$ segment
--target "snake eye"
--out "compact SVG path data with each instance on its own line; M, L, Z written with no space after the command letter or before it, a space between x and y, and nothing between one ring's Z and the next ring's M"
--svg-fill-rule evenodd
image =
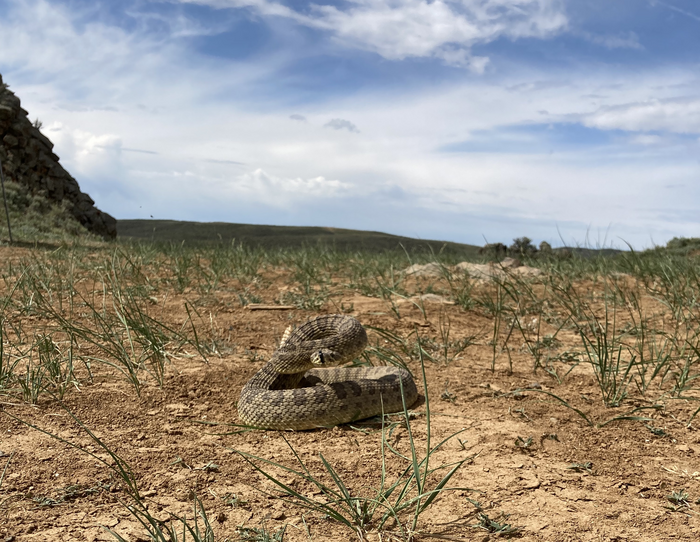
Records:
M325 363L324 359L324 355L322 351L320 351L319 350L318 355L319 364L323 365Z

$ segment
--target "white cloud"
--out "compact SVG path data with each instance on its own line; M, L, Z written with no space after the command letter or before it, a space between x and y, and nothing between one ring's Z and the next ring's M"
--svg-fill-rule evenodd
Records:
M386 58L393 59L431 56L449 45L461 45L467 47L477 43L489 42L501 36L513 38L532 37L547 37L563 29L567 23L559 2L548 0L466 0L459 1L394 0L355 0L348 9L342 10L332 6L316 6L317 24L334 32L338 38L352 45L374 51Z
M566 29L568 21L564 11L564 3L560 0L351 0L342 8L329 5L312 4L309 13L301 13L276 2L265 0L179 0L184 3L204 4L216 8L251 8L263 15L289 18L300 24L328 31L341 43L347 46L373 52L389 60L402 60L408 58L438 58L450 65L466 67L478 73L482 73L489 59L483 57L473 57L469 49L476 44L488 43L502 37L511 39L526 38L548 38Z
M135 28L129 30L95 19L95 12L100 10L100 4L82 9L47 0L7 0L6 14L0 20L0 62L6 82L13 86L17 79L23 82L22 100L35 99L53 107L76 111L116 110L125 107L141 107L145 114L144 104L148 104L149 112L161 111L176 102L194 102L207 99L211 89L244 88L275 70L274 59L269 63L244 65L232 63L223 64L221 60L195 56L187 48L187 42L176 38L195 33L196 23L184 23L177 14L163 32L154 32L137 17L149 19L150 15L134 13ZM187 71L190 79L183 79L183 71Z
M66 126L60 122L53 122L42 128L42 132L54 143L55 149L62 159L61 164L68 169L69 173L80 180L86 178L91 180L91 188L104 191L109 184L116 185L129 176L128 167L123 159L122 152L129 149L123 149L121 136L110 133L94 133L83 129ZM95 191L87 190L94 197ZM81 182L81 187L85 192L86 188Z
M700 97L682 97L678 98L654 99L641 102L628 103L611 106L605 106L590 114L583 116L583 123L587 126L606 130L617 129L632 131L653 131L658 130L679 133L700 133Z
M321 176L306 179L300 178L285 178L271 175L260 168L237 177L234 182L228 185L226 191L243 194L251 196L255 200L270 205L285 207L294 202L303 201L307 202L330 198L336 198L347 196L353 188L351 184L335 180L329 180Z
M435 57L442 60L445 64L450 66L467 68L472 72L479 75L484 73L490 61L489 57L478 56L474 56L465 48L445 46L434 53Z
M141 40L139 55L134 55L134 37L119 28L96 22L83 22L83 18L88 16L89 12L70 12L67 7L54 4L44 0L9 0L10 7L0 24L0 62L6 70L17 70L24 73L40 74L44 78L58 75L71 79L75 86L73 91L81 91L83 78L94 79L97 74L120 74L122 83L131 68L138 70L147 66L152 59L151 55L165 45L153 41L147 44L145 40ZM104 89L106 94L113 94L114 90ZM80 31L75 23L80 23Z

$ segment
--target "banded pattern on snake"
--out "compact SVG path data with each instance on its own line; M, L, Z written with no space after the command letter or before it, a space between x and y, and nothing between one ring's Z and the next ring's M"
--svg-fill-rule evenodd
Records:
M300 430L338 425L386 413L400 411L403 407L401 392L402 386L407 407L411 406L418 398L416 385L409 371L396 367L381 367L325 368L350 361L359 356L367 345L367 334L359 321L347 315L325 315L311 319L294 330L285 332L280 346L266 365L247 382L242 391L238 404L239 417L245 424L259 428Z

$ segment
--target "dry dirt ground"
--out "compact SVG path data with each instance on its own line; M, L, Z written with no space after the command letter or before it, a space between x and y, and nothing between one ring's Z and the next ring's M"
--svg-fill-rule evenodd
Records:
M500 351L491 371L493 318L478 310L434 302L397 302L400 319L387 300L363 295L339 283L332 286L333 296L318 310L251 310L243 306L234 291L223 286L211 295L199 299L199 311L210 326L199 331L217 338L220 354L204 358L188 346L169 363L162 387L147 379L139 398L125 378L102 370L65 395L64 406L132 468L150 514L165 521L173 514L193 520L193 496L200 498L218 540L238 540L253 528L275 533L287 524L284 540L353 540L359 535L332 519L276 498L277 489L233 450L243 451L299 469L288 442L315 475L328 482L319 453L336 469L352 493L369 496L379 484L381 469L381 426L376 423L360 429L347 426L300 432L238 431L236 404L242 385L266 362L287 327L318 314L346 311L367 326L382 328L407 339L418 334L434 346L435 361L425 361L430 403L432 444L463 429L430 458L433 465L465 460L448 485L462 489L443 493L419 518L415 540L485 540L497 536L478 526L478 513L518 528L520 541L700 540L700 432L687 422L698 404L668 400L659 409L642 412L653 421L616 421L597 428L541 390L555 393L599 423L645 403L641 400L626 402L619 408L605 408L591 369L583 362L559 383L542 370L534 374L532 356L514 338L508 353ZM0 417L0 541L115 540L105 527L131 541L146 540L145 531L121 501L129 500L119 479L94 458L39 431L45 431L80 446L111 463L110 458L54 399L42 394L37 405L26 404L16 394L2 397ZM198 297L190 286L181 293L162 287L157 292L149 313L176 326L188 320L184 302ZM265 270L257 291L262 303L274 303L282 292L295 287L289 271ZM419 454L425 454L426 406L424 397L413 408L412 428ZM452 341L471 339L468 347L444 360L439 346L447 321ZM285 483L320 501L321 493L287 473L272 469ZM408 435L400 425L386 438L396 449L408 454ZM401 540L399 531L390 521L385 532L368 531L365 540ZM580 339L571 331L561 331L559 351L581 349ZM388 479L394 479L407 464L387 451ZM0 260L27 258L28 250L0 248ZM422 388L420 363L413 358L407 363ZM686 491L688 504L670 502L669 494ZM27 316L22 325L40 327L40 317ZM369 332L374 346L388 346L376 332Z

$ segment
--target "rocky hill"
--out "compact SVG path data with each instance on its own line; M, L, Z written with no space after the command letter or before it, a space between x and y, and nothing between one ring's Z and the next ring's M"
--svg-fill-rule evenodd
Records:
M96 208L91 197L82 192L77 182L59 163L59 158L53 151L53 145L28 118L28 112L21 107L19 98L7 88L0 75L0 161L6 181L16 183L27 188L30 193L43 196L50 201L63 206L89 231L106 239L116 239L116 219Z

